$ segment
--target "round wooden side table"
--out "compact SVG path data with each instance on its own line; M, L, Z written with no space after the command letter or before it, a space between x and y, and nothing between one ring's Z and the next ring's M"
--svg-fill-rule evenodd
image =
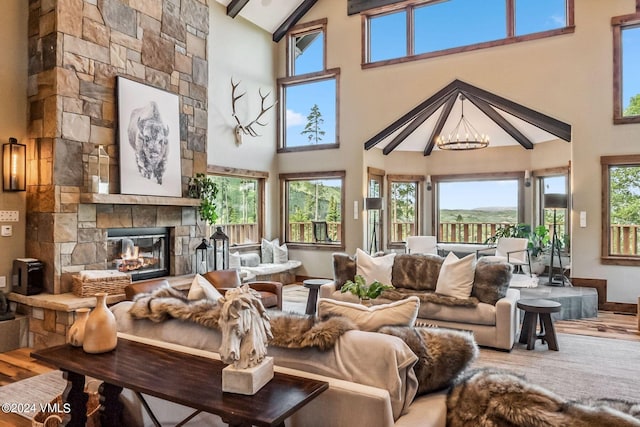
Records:
M305 313L311 315L315 315L316 311L317 302L319 287L327 283L331 282L331 280L325 279L308 279L303 281L303 286L309 289L309 291Z
M525 312L524 318L520 335L519 342L523 344L527 344L527 350L534 349L536 340L540 339L548 344L548 349L558 351L559 349L555 331L551 317L551 313L561 312L561 305L559 302L543 299L522 299L517 301L517 307ZM537 332L538 317L540 320L540 333Z

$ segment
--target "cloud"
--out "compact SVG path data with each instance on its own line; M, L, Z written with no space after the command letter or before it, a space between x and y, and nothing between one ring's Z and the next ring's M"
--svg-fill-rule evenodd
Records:
M286 126L289 127L298 126L304 123L305 119L305 117L301 114L287 108L286 113Z
M553 23L563 27L567 25L565 17L561 15L552 15L550 18Z

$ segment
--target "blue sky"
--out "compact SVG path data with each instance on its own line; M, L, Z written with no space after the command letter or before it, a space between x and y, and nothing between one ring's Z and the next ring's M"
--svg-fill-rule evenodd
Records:
M629 105L630 98L640 92L640 26L634 28L623 30L623 37L622 41L623 47L623 66L622 75L623 73L622 101L623 109Z

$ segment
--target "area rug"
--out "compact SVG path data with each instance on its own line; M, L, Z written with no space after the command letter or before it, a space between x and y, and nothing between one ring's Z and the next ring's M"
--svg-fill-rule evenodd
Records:
M526 350L526 344L516 343L513 350L509 352L481 348L479 357L471 367L492 367L510 370L523 375L531 382L541 386L567 399L601 398L605 397L638 401L640 396L640 342L628 341L568 334L557 334L559 347L559 351L549 351L547 345L537 342L534 350Z
M301 314L305 314L307 298L308 298L309 289L301 285L293 284L283 286L283 311L288 312L292 312Z
M41 409L40 405L46 405L58 395L64 391L67 383L62 376L62 371L52 371L47 373L38 375L10 384L0 387L0 403L7 404L16 403L14 412L26 418L33 418Z

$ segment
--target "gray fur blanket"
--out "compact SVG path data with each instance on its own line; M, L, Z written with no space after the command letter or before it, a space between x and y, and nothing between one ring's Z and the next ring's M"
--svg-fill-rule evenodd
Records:
M414 369L419 383L418 394L423 394L446 388L478 355L478 349L472 334L464 332L423 327L383 327L378 332L396 336L404 340L408 347L419 357ZM323 351L329 350L346 331L357 329L356 325L350 320L344 317L337 316L320 319L311 316L270 310L269 313L272 336L268 344L275 347L296 348L315 347ZM135 297L129 312L134 319L148 319L158 323L173 318L196 323L209 328L219 329L218 324L220 308L216 302L209 300L187 300L182 293L170 287L162 287L148 294L140 294Z
M604 399L579 402L566 400L543 388L528 382L524 377L509 371L488 368L467 371L458 378L448 394L447 403L447 427L553 427L557 426L568 427L640 427L640 405L620 400Z

